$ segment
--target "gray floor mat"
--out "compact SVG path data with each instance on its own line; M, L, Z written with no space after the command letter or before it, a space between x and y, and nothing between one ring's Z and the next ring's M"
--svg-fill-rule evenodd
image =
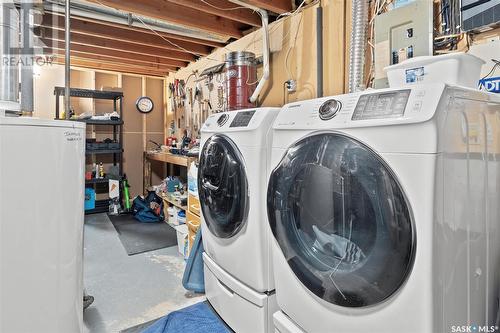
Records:
M132 255L146 252L169 247L177 245L177 238L175 229L163 222L157 223L141 223L134 219L132 215L128 214L114 216L110 215L109 217L117 232L120 240L128 255Z

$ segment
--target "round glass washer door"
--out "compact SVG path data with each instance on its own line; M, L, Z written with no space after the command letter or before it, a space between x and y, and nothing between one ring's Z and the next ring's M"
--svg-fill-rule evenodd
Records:
M209 230L216 236L220 238L229 238L235 235L244 225L246 221L249 209L248 184L242 155L232 140L226 136L220 134L216 134L209 138L202 149L200 156L198 172L198 187L201 210L206 224Z
M382 159L362 143L343 135L334 133L323 133L306 137L290 147L270 177L268 188L267 205L269 222L273 233L289 265L302 284L317 296L330 303L344 307L363 307L375 305L390 297L404 284L412 268L415 254L416 238L410 209L403 192L394 175Z

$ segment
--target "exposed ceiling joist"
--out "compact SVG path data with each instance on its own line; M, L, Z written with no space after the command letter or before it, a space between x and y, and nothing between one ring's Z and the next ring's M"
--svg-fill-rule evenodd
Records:
M171 2L164 0L154 0L149 1L141 0L87 0L94 3L108 6L116 9L149 17L185 26L207 31L218 34L235 38L239 38L243 36L242 30L244 27L239 23L219 16L206 13Z
M290 0L243 0L246 2L257 7L276 13L281 14L292 11L292 1Z
M215 15L246 24L256 27L261 26L261 20L258 14L253 12L252 10L246 9L232 3L226 0L206 0L202 1L198 0L168 0L166 1L176 3L180 5L198 10L207 13Z
M79 67L92 69L110 71L122 73L128 73L132 74L154 76L161 77L165 77L169 72L150 70L138 67L130 66L123 66L107 64L104 64L86 60L72 59L71 64L72 67ZM64 57L59 57L54 60L54 64L64 64Z
M163 38L157 35L149 34L139 31L87 21L83 19L71 18L71 31L76 33L128 42L177 51L186 50L201 55L209 55L211 48L208 46L164 36ZM48 28L52 28L60 30L65 30L64 19L62 16L50 15L45 15L42 22L42 26ZM169 41L168 43L165 39Z
M98 47L104 49L134 53L159 57L169 59L191 62L197 58L193 55L185 52L171 50L167 50L155 47L126 42L105 38L91 36L71 32L71 44L77 44ZM64 40L64 31L47 29L48 28L41 28L41 35L43 38L63 42Z
M215 47L221 47L225 45L225 44L203 39L194 38L192 37L174 34L157 31L153 31L147 28L138 28L134 26L127 26L122 24L111 22L98 20L90 19L85 18L86 21L98 23L106 26L113 27L135 31L146 34L160 35L168 39L172 39L184 41L206 46Z
M107 49L84 45L76 44L71 43L71 50L77 52L89 54L99 55L111 57L118 59L126 59L133 60L139 62L143 62L155 64L160 64L177 67L185 67L189 63L181 61L139 54L129 52L119 51ZM50 49L59 50L65 50L65 43L48 39L41 39L49 49L46 54L50 54Z
M128 65L144 68L150 70L166 71L173 72L177 70L177 67L174 66L155 63L140 62L133 60L106 56L98 55L94 54L71 51L71 59L77 59L109 64L121 66ZM64 56L65 53L64 50L54 50L53 54L60 56Z

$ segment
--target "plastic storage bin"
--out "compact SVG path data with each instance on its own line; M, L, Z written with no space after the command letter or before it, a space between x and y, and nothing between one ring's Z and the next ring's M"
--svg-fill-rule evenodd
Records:
M413 84L428 83L443 83L471 88L477 88L481 73L482 66L485 62L481 59L472 55L461 52L436 56L425 56L412 58L395 65L389 66L384 69L387 73L390 88L393 88L408 86Z
M94 189L90 188L85 188L85 195L84 208L86 211L89 210L95 209L95 207L96 193Z
M188 190L189 194L195 197L198 197L198 185L197 183L198 169L195 163L196 162L191 162L188 172Z
M184 210L180 210L177 215L177 223L178 225L185 224L186 222L186 212Z
M187 226L184 224L175 227L177 234L177 238L178 252L182 255L183 255L186 260L188 256L188 247L189 249L188 240L188 230Z
M169 224L177 225L177 218L178 210L176 207L172 206L168 208L167 207L167 212L168 216L167 220Z

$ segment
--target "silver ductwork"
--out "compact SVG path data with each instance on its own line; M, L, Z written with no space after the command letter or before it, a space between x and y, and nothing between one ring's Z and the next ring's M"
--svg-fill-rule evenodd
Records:
M368 0L352 0L352 25L350 45L349 85L349 92L356 92L365 88L364 79L365 54L366 48L366 38L368 22L369 2Z
M17 48L19 44L18 36L19 32L19 24L18 13L13 3L4 2L0 2L0 86L0 101L10 104L18 102L19 94L19 73Z
M270 48L269 35L268 20L269 20L267 11L260 8L239 0L228 0L231 2L236 4L250 9L256 12L260 15L262 24L262 39L263 47L262 45L263 61L263 72L262 76L257 85L252 95L249 99L250 103L255 103L266 82L269 78L270 74Z
M33 66L33 59L28 59L34 57L32 56L34 38L33 33L33 18L32 16L33 4L32 0L23 0L21 2L20 21L22 41L21 42L23 49L27 48L28 54L22 54L21 56L25 57L25 65L21 67L21 83L20 87L21 91L21 96L20 105L22 113L32 114L34 110L34 89Z

